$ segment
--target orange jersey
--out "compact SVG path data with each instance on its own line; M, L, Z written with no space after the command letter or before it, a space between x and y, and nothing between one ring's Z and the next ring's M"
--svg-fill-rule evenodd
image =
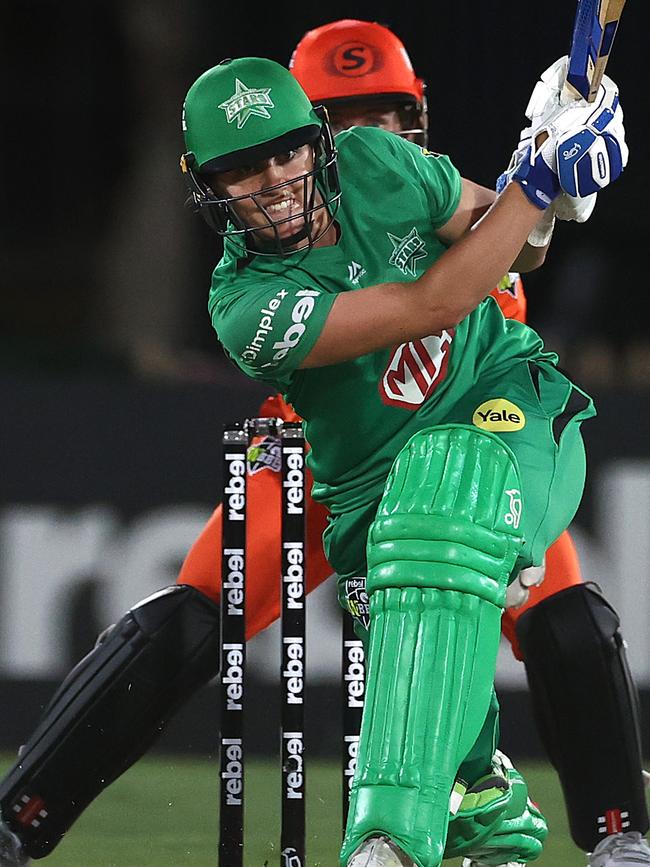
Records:
M280 550L281 506L280 467L265 451L273 448L272 437L261 437L248 452L248 498L246 634L249 639L280 617L280 590L281 558ZM189 551L178 577L178 583L192 585L214 600L219 601L221 589L221 552L222 512L219 504ZM532 589L527 603L519 609L507 609L502 622L503 632L510 641L516 656L521 659L515 636L516 619L532 605L582 580L577 555L566 530L547 552L545 577L541 586ZM322 534L327 524L328 511L308 495L306 502L306 591L310 592L334 572L325 557L322 546ZM526 301L520 275L508 274L492 292L507 317L525 321ZM278 394L267 399L260 409L260 417L273 417L288 421L299 421L297 414ZM307 492L311 487L311 473L307 472Z
M505 317L526 323L527 303L522 278L517 272L509 272L498 284L491 294L497 301Z

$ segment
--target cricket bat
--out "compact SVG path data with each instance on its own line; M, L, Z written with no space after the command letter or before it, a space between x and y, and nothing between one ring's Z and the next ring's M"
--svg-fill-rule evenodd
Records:
M565 88L573 98L583 98L592 103L597 93L607 64L622 12L626 0L578 0L578 4L574 26Z

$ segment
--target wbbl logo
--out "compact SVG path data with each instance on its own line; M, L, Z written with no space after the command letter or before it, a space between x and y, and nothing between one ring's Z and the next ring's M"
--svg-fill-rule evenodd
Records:
M226 499L224 506L227 510L229 521L245 521L246 493L246 463L241 454L231 453L224 456L228 466L227 481L224 491Z
M249 475L253 475L265 469L269 469L279 474L281 467L280 440L276 437L266 436L258 443L249 447L247 454L248 466Z

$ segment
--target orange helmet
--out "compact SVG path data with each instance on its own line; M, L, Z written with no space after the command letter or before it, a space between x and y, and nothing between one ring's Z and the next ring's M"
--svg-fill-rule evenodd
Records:
M389 28L376 22L348 19L342 19L308 31L297 44L288 66L313 103L338 104L370 99L385 100L389 98L399 104L411 108L411 125L419 128L403 132L424 134L426 130L426 105L424 80L415 75L410 59L402 42Z

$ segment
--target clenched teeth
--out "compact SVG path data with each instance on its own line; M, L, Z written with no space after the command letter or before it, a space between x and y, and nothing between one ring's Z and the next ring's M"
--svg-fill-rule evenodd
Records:
M293 203L293 199L285 199L280 202L274 203L267 206L267 210L274 212L277 212L289 209Z

